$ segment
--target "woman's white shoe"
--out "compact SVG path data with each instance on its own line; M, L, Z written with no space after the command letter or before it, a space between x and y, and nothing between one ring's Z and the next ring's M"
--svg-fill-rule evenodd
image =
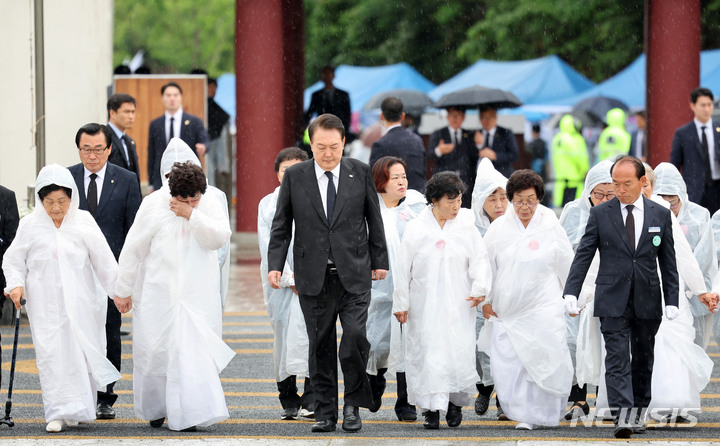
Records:
M78 421L66 420L64 420L64 422L67 426L72 427L77 427L79 423Z
M52 420L47 424L46 429L46 431L49 432L54 433L61 432L63 424L61 420Z
M516 425L515 429L520 430L533 430L537 427L535 425L527 423L521 422L520 422Z

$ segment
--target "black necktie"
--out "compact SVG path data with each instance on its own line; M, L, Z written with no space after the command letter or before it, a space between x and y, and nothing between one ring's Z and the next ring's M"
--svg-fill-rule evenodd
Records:
M490 132L488 131L486 131L484 141L483 148L490 148Z
M89 212L94 216L97 210L98 203L97 190L97 186L96 182L97 174L91 172L90 177L90 182L88 188L87 199Z
M328 178L327 195L327 217L329 226L332 226L332 218L336 196L336 192L332 172L326 170L325 174ZM329 260L334 263L334 260L331 248L330 249L329 256Z
M634 219L632 211L635 205L627 205L626 208L628 213L625 221L626 231L633 253L635 249L635 226Z
M129 153L130 141L129 137L125 134L123 134L122 137L123 142L125 146L124 155L124 157L126 161L127 166L130 167L130 158Z
M170 126L168 143L174 136L174 117L171 117L170 120Z
M713 185L713 181L712 176L711 169L710 165L711 159L709 155L709 146L706 133L705 132L706 126L701 126L702 139L701 139L703 158L705 165L705 175L706 185L711 186Z

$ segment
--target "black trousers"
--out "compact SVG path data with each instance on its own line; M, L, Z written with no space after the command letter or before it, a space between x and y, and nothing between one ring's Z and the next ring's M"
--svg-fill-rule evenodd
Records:
M635 316L633 300L631 297L622 317L601 317L600 321L607 354L605 360L606 372L605 376L609 406L616 419L618 415L618 409L633 408L644 409L648 407L651 400L651 382L654 360L654 349L655 337L662 319L640 319Z
M294 408L298 409L302 407L311 411L314 411L315 401L314 394L311 382L309 378L305 378L304 389L302 396L297 395L298 390L296 382L296 376L292 375L282 381L278 382L277 383L281 405L283 409Z
M372 403L372 395L366 371L370 345L366 337L366 324L370 299L370 291L359 294L348 293L340 282L339 276L327 269L323 288L320 294L314 296L299 294L299 300L307 328L309 340L309 371L316 401L315 416L316 421L330 420L336 422L338 417L338 357L343 372L345 385L344 400L345 404L360 407L369 407ZM338 352L336 325L338 315L341 322L343 333Z
M711 216L718 210L720 209L720 180L715 180L717 181L713 181L711 185L706 185L704 190L703 197L700 204L709 210Z
M106 331L107 351L106 355L108 359L115 367L119 372L121 367L121 353L122 353L120 332L122 321L121 314L117 309L112 299L108 298L108 302L106 323L105 327ZM119 396L113 392L115 382L108 384L105 392L98 391L98 403L105 403L112 406Z

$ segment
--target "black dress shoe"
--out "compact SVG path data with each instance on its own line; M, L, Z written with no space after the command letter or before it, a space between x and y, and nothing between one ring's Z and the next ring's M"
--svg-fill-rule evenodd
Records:
M480 416L484 415L488 411L489 405L490 397L479 393L475 401L474 408L475 413Z
M311 429L312 432L334 432L336 429L336 422L329 420L322 420L316 422Z
M615 425L614 434L614 438L623 438L625 439L630 438L633 433L633 427L628 423L624 422L620 422Z
M456 427L460 425L462 421L462 407L449 402L446 416L446 420L449 427Z
M291 407L283 410L281 417L282 420L294 420L297 418L298 414L298 408Z
M417 420L417 413L413 411L404 411L406 412L396 413L399 421L408 422L413 422Z
M165 420L165 418L164 417L159 419L153 420L149 422L151 427L156 428L161 428Z
M96 419L115 419L116 415L114 410L110 404L100 402L102 403L98 403L96 410Z
M197 428L196 426L192 426L181 430L181 432L197 432Z
M425 419L423 426L427 429L439 429L439 411L427 411L422 413Z
M589 406L586 402L582 403L575 402L569 411L564 416L565 420L569 420L578 419L589 414Z
M344 431L351 432L356 432L360 430L362 426L361 420L358 407L355 406L345 405L343 409L343 418L342 427Z

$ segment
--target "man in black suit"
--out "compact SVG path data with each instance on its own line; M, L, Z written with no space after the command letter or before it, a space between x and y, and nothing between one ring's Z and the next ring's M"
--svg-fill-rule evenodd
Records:
M110 96L107 101L108 121L108 126L112 131L112 145L108 161L109 162L135 173L137 178L138 184L140 184L140 174L135 141L125 132L132 127L134 123L136 108L136 101L132 96L122 93L117 93Z
M594 313L599 319L607 353L605 361L608 402L615 418L615 437L627 438L634 432L643 432L645 411L651 401L651 383L654 355L654 340L663 315L662 303L664 293L666 317L673 320L678 314L679 289L670 210L644 197L641 192L647 180L642 162L632 156L622 156L610 168L617 198L591 208L585 232L577 249L564 290L566 308L569 314L576 315L580 312L577 301L585 276L597 250L600 255L600 266L596 282ZM662 280L662 295L658 271L659 262Z
M369 163L371 167L379 159L385 156L395 156L404 160L407 165L407 171L408 187L424 194L426 179L426 158L425 150L421 137L403 128L401 123L405 117L403 110L403 103L396 97L387 97L381 104L381 121L386 129L386 134L372 145Z
M9 247L15 237L16 232L19 224L19 216L15 194L14 192L0 185L0 266L2 265L2 260L5 252ZM6 285L5 277L1 268L0 269L0 319L2 315L2 309L6 298L5 297L3 291Z
M435 131L430 138L428 146L428 160L434 162L433 174L445 171L451 171L457 173L470 191L473 191L478 159L478 150L482 143L482 135L477 132L473 132L460 128L465 118L465 109L461 107L448 107L447 112L448 126ZM462 207L471 208L471 194L463 194L462 201Z
M79 194L79 208L90 212L103 233L117 261L126 237L142 200L136 174L108 162L112 138L112 130L104 125L91 123L79 128L75 139L81 162L68 168L74 178ZM120 372L121 363L121 341L120 336L121 316L112 299L108 298L106 327L107 357ZM113 391L114 383L107 385L106 392L98 392L98 404L96 413L97 419L115 419L115 412L112 407L118 396Z
M170 82L161 87L162 101L166 109L165 114L151 121L149 128L148 157L148 179L150 192L162 187L160 168L161 158L171 138L178 136L194 151L198 158L202 161L210 141L202 120L195 116L184 112L182 108L182 89L176 82Z
M690 107L694 115L694 120L677 129L674 135L670 157L670 162L680 170L687 186L688 197L690 201L706 207L712 216L720 207L720 123L711 120L714 107L714 100L712 92L706 88L697 88L690 93L691 100Z
M638 158L645 162L647 161L647 138L646 129L647 123L645 111L639 111L635 114L637 129L631 133L631 141L629 154Z
M314 92L311 96L311 101L304 117L306 125L314 115L332 114L340 118L347 132L349 133L351 117L351 106L348 92L335 88L333 82L335 75L334 67L326 66L321 69L321 79L324 84L324 88Z
M362 428L358 407L370 407L373 401L366 369L370 345L366 337L366 323L370 296L371 280L384 280L389 264L382 219L374 181L368 164L342 156L345 142L344 127L340 119L334 115L323 114L310 124L309 133L314 158L287 168L281 185L268 248L268 281L273 288L278 288L294 228L295 284L306 323L309 339L309 368L316 399L314 432L330 432L336 430L338 399L337 364L339 356L345 383L343 418L343 430L354 432ZM337 354L336 325L338 314L343 328L342 340Z
M479 154L479 158L488 158L493 162L494 168L508 178L515 172L512 163L518 160L519 152L513 132L509 129L497 126L497 111L493 108L481 107L480 112L480 119L483 129L483 141Z

